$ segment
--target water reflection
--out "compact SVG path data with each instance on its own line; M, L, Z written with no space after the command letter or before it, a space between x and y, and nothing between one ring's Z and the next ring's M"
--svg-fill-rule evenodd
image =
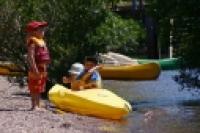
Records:
M180 86L171 78L178 73L175 71L163 71L158 79L153 81L105 81L104 83L106 88L109 88L116 93L132 103L134 110L123 122L115 122L110 125L108 123L104 126L112 126L116 130L111 130L107 132L130 133L188 133L192 132L193 133L198 133L200 126L200 95L194 95L195 92L189 92L185 90L180 90Z

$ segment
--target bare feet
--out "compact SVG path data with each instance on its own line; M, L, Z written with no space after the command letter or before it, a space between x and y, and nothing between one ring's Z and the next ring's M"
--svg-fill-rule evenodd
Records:
M47 110L44 108L38 107L37 106L36 111L40 111L45 112Z
M44 108L39 107L35 107L30 109L32 111L38 111L45 112L47 110Z

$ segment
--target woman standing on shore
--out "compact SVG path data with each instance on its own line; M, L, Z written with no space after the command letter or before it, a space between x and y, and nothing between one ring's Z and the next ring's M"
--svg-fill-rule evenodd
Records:
M40 110L40 97L41 93L45 91L45 87L47 78L47 66L50 62L50 58L48 49L44 40L44 36L45 28L48 25L47 22L33 21L32 21L28 23L26 27L27 34L26 43L27 43L28 55L29 69L28 76L28 87L30 92L31 98L32 107L30 108L33 110Z

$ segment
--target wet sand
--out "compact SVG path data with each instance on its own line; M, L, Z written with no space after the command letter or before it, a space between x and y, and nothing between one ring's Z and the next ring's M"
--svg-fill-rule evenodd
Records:
M107 133L109 129L103 127L107 125L115 125L115 123L107 120L100 119L93 117L81 116L76 114L68 113L61 114L55 113L55 108L46 100L42 100L43 105L48 105L46 111L31 111L29 110L31 106L29 93L28 92L27 87L21 88L8 82L6 77L0 77L0 132L3 133L57 133L55 132L64 133Z

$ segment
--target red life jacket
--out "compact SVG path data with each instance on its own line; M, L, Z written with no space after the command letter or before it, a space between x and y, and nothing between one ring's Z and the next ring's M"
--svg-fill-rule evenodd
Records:
M35 37L31 37L27 40L28 42L28 44L35 44L35 60L37 64L49 64L51 59L50 60L50 56L48 48L47 48L43 39L39 39Z

